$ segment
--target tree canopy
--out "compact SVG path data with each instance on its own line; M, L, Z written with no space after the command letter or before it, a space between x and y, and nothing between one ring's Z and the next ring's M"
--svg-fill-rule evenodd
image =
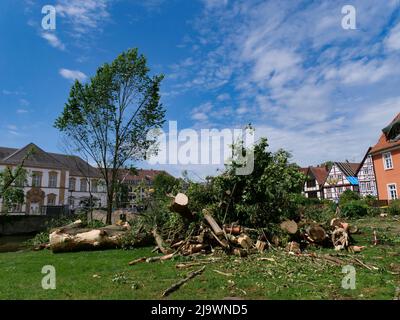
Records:
M137 49L130 49L121 54L111 63L106 63L99 67L95 75L86 83L75 81L70 91L70 95L62 113L55 122L55 127L65 134L67 143L73 145L74 152L81 154L95 162L99 169L107 188L108 211L107 222L111 222L111 216L118 176L118 171L126 165L146 158L146 154L156 141L156 137L150 137L149 132L154 129L160 128L164 122L165 111L160 101L159 91L163 75L150 76L145 56L139 54Z

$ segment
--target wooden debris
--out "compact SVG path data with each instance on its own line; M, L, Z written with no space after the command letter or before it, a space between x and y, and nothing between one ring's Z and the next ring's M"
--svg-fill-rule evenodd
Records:
M298 230L298 226L296 222L292 220L285 220L287 221L283 221L280 225L280 228L284 231L289 234L296 234Z
M231 273L227 273L217 270L212 270L215 272L224 276L230 277L234 275Z
M244 249L249 249L255 246L254 245L254 244L250 237L245 234L241 234L237 239L239 245Z
M134 265L139 263L144 262L146 261L146 257L142 257L142 258L137 259L129 262L128 264L130 265Z
M202 267L202 268L196 271L189 273L187 277L174 284L163 292L162 296L165 297L169 295L177 290L184 284L190 280L198 275L199 275L205 270L205 266Z
M311 225L306 228L307 235L310 241L312 242L319 243L323 242L326 238L327 236L326 232L321 226L314 224L315 225Z
M220 236L224 234L223 230L220 227L214 219L210 213L207 209L203 209L203 214L204 218L208 223L212 229L214 233L218 236Z
M194 216L193 214L188 207L189 201L188 197L184 194L183 193L179 193L174 197L172 198L172 202L170 206L170 210L179 214L184 218L189 220L193 220Z
M81 229L82 224L80 220L78 220L71 224L61 228L55 229L49 236L51 250L55 253L61 252L84 251L102 249L117 248L121 247L123 238L129 230L123 226L108 226L96 229Z
M268 245L267 244L265 241L257 240L256 245L257 250L261 253L266 249L264 248Z
M247 250L244 250L240 248L234 248L233 250L233 254L240 257L247 257L248 255L248 254Z
M365 247L366 246L350 246L347 248L349 252L354 253L358 253L362 251Z
M223 226L224 230L227 234L234 235L240 235L242 233L242 229L241 226L232 224L230 225L225 225Z
M337 228L332 232L331 239L332 242L335 250L338 251L343 249L347 247L349 239L348 234L345 229L341 228Z
M146 262L149 263L153 262L160 261L168 260L174 257L175 255L175 253L171 253L166 255L160 256L150 257L146 259Z
M292 241L287 244L286 249L289 252L297 253L296 254L301 252L300 248L300 244L294 241Z
M152 234L156 242L159 249L163 254L168 254L172 252L164 247L164 242L160 235L158 233L155 227L152 231Z

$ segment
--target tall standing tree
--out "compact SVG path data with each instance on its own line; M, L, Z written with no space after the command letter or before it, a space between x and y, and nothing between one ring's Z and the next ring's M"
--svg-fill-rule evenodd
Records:
M75 152L93 160L97 165L104 180L107 191L107 223L111 223L111 216L119 175L119 170L131 163L145 159L149 149L156 143L156 137L148 134L151 130L160 128L164 124L165 110L160 102L160 85L164 75L150 76L145 57L139 54L137 49L130 49L121 54L110 64L106 63L100 67L88 83L75 82L71 89L69 98L61 115L56 119L55 126L65 135Z

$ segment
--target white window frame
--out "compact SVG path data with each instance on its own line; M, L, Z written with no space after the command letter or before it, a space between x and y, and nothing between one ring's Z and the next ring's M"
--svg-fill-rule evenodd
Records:
M388 199L391 200L399 199L398 198L397 187L396 183L391 183L387 184ZM389 187L394 186L395 197L392 196L391 191L394 191Z
M393 164L393 160L392 157L391 152L386 152L382 154L383 163L384 167L385 170L389 170L394 168ZM390 166L389 167L388 162L387 160L391 161L390 162ZM385 156L389 155L389 157L388 158Z

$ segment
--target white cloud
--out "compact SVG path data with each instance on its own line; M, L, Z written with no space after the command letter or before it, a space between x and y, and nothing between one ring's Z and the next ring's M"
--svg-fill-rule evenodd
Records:
M101 31L101 23L109 19L110 15L107 7L110 2L106 0L59 0L55 7L57 14L73 27L73 31L72 36L79 37L91 31L96 30L96 32Z
M47 41L52 47L62 50L65 50L65 46L61 41L54 33L44 32L42 34L41 32L41 37Z
M400 23L398 23L390 32L388 36L385 40L385 44L387 49L390 50L400 50Z
M18 114L24 114L30 112L28 110L24 109L17 109L16 112Z
M87 79L87 75L82 72L78 70L74 70L64 69L64 68L59 70L60 75L66 79L74 81L74 80L83 81Z

